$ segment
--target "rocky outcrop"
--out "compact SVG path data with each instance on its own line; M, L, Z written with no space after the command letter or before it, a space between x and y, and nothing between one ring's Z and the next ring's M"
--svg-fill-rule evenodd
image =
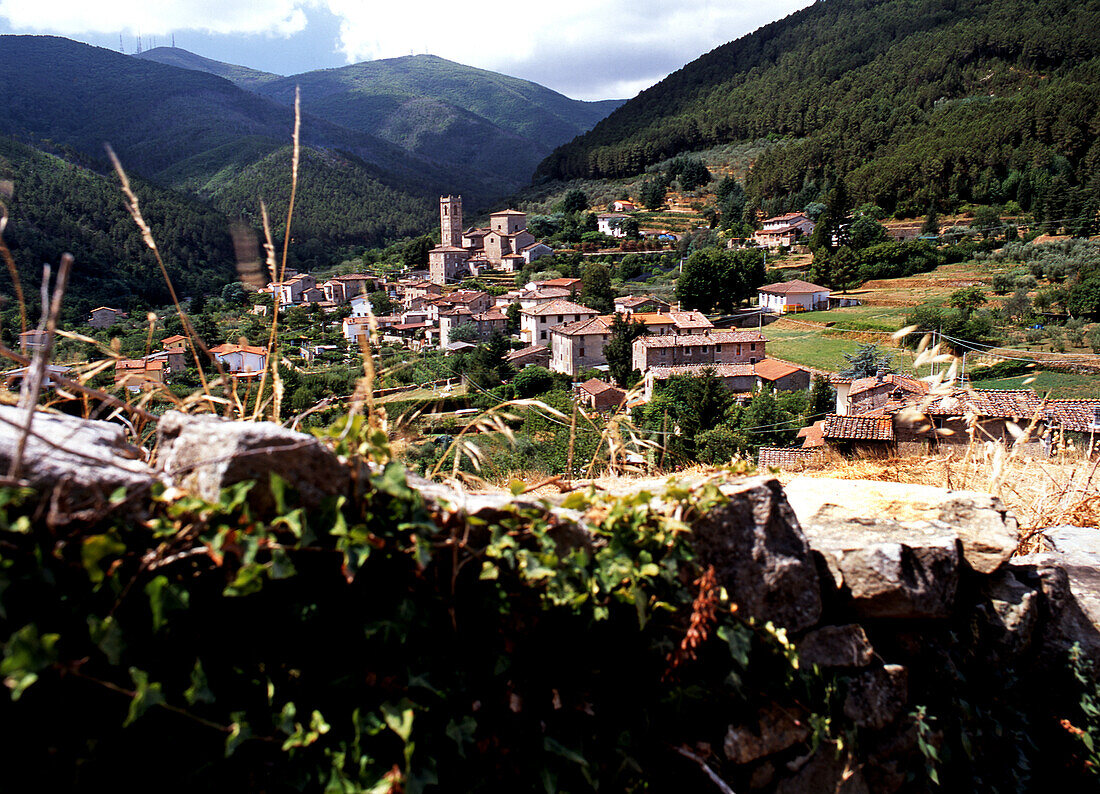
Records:
M48 496L46 521L55 527L75 521L93 521L109 509L141 512L140 501L147 496L148 488L156 479L155 472L143 461L143 450L129 443L124 425L105 421L88 421L62 414L36 411L26 442L17 480ZM8 474L28 414L14 406L0 405L0 474Z
M325 498L346 493L350 483L349 470L329 451L311 436L289 430L270 422L237 422L206 414L192 416L171 410L163 416L158 425L158 469L170 481L208 500L217 501L222 489L239 482L256 482L249 494L249 501L258 510L269 510L273 502L270 487L272 473L281 477L297 496L295 507L317 507Z

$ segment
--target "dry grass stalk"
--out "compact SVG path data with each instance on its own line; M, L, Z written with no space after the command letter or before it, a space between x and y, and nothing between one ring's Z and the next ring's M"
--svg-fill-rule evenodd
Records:
M128 178L117 155L109 145L104 146L120 180L122 190L127 199L127 209L142 233L144 241L153 254L166 284L190 347L204 393L209 398L210 387L205 374L199 352L199 348L209 356L209 351L204 342L197 337L187 315L182 308L173 284L163 261L151 230L142 215L138 198L132 189ZM215 357L214 362L221 376L226 374Z
M19 405L26 409L26 417L9 468L8 477L14 480L19 478L27 440L30 434L47 365L51 355L63 298L74 257L66 252L62 257L52 298L47 311L43 312L39 330L44 332L45 338L36 350L29 378L24 377ZM48 292L50 268L47 264L44 269L43 285L42 289L44 297Z

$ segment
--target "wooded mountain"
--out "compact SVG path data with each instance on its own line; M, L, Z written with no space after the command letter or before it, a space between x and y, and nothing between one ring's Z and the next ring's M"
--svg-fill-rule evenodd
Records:
M139 57L223 76L236 84L286 105L293 104L295 87L300 85L303 110L346 128L379 136L422 158L471 171L504 194L527 184L536 165L556 146L584 132L623 102L619 100L588 102L574 100L535 83L460 64L428 54L365 62L338 68L313 71L284 78L206 59L176 48L156 48L142 53Z
M817 196L825 183L843 176L853 203L871 201L888 210L918 216L934 204L942 209L966 201L998 203L1011 199L1049 215L1076 211L1082 197L1100 188L1100 6L1095 0L820 0L811 6L704 55L622 106L588 133L556 150L538 168L536 180L628 176L678 153L769 136L778 141L755 162L748 185L752 199L800 207Z

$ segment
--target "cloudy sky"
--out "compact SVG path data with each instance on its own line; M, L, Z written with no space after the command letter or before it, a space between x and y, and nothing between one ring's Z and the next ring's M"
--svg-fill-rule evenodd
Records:
M539 82L576 99L629 98L705 52L809 4L809 0L776 0L767 4L745 0L552 0L548 2L492 3L481 0L263 0L103 0L0 0L0 32L57 34L117 50L133 53L139 33L144 47L170 45L174 34L176 45L206 57L285 75L373 59L425 53Z

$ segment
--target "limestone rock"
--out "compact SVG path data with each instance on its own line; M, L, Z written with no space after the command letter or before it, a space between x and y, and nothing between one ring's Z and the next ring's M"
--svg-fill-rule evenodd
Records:
M806 740L810 734L809 726L786 709L774 705L758 714L754 725L729 726L724 743L724 753L729 760L737 764L745 764L784 750Z
M849 683L849 691L844 703L844 713L860 727L882 728L894 721L902 712L908 700L908 671L903 665L889 664L882 667L867 670L852 678Z
M955 492L940 488L891 482L795 477L786 487L787 498L804 527L813 524L815 515L827 506L835 519L845 516L862 521L887 521L895 526L916 529L938 529L952 533L960 541L966 563L978 573L991 573L1007 561L1015 551L1018 541L1018 524L999 499L988 494L961 491Z
M1039 614L1040 591L1021 582L1014 573L1011 564L990 578L985 587L985 594L988 601L979 605L985 614L987 625L992 629L994 640L999 647L1014 655L1024 652L1030 645Z
M1074 643L1080 643L1084 651L1095 658L1100 658L1100 542L1100 528L1054 527L1043 532L1049 551L1013 559L1013 573L1025 583L1041 591L1043 606L1039 638L1045 652L1055 664Z
M871 663L874 656L874 651L862 627L858 623L839 626L825 626L810 632L797 643L797 648L802 661L824 667L864 667Z
M298 507L317 507L325 497L346 493L350 482L349 470L313 437L286 429L270 422L237 422L206 414L190 415L170 410L161 419L158 426L159 468L175 483L208 500L217 500L221 489L242 481L256 481L248 500L259 511L271 510L270 473L279 474L299 495Z
M714 565L719 581L744 615L772 621L793 631L803 630L817 623L821 613L820 586L815 565L805 538L777 480L766 477L755 477L721 488L729 500L728 504L715 508L693 523L694 542L703 565Z
M906 527L887 519L856 519L845 509L826 505L815 513L805 531L810 545L824 557L836 579L849 591L853 608L859 616L870 618L931 618L948 616L952 610L959 577L959 556L956 536L948 529L933 526Z
M127 442L124 426L112 422L87 420L65 415L37 411L25 447L20 478L52 501L48 520L55 525L65 524L73 520L93 520L108 509L111 495L120 487L126 488L127 501L112 508L125 511L142 501L148 488L156 479L154 471L142 461L142 451ZM13 406L0 405L0 473L7 475L27 413Z

